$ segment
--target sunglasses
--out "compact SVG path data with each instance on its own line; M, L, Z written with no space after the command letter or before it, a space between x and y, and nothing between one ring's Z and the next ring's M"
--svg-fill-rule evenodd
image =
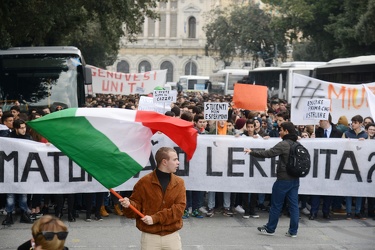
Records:
M46 241L50 241L54 238L55 234L59 240L65 240L67 238L68 234L68 232L53 232L43 231L37 234L38 235L43 235Z

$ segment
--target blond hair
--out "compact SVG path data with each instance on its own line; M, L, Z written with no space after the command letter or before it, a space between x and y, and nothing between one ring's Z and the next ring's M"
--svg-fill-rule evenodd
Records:
M169 152L173 152L177 153L173 148L167 147L162 147L156 152L155 157L155 158L157 165L158 168L161 163L163 159L169 160Z
M31 229L34 240L36 246L40 246L45 250L64 250L65 240L59 240L55 234L54 238L50 241L47 241L41 233L44 231L53 232L67 232L67 227L62 221L57 218L50 215L44 215L39 219L35 221Z

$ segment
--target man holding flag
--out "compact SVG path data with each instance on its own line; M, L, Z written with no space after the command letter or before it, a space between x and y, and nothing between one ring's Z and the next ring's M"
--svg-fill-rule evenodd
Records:
M125 215L130 218L136 218L136 226L142 232L141 241L141 250L154 249L169 249L178 250L182 249L181 239L178 230L182 228L183 223L182 218L186 204L186 191L183 179L173 174L178 170L179 162L176 151L172 148L166 147L162 147L157 152L155 156L157 167L153 172L148 174L142 178L135 184L132 195L128 198L118 199L125 208ZM132 205L146 216L141 217L128 207Z

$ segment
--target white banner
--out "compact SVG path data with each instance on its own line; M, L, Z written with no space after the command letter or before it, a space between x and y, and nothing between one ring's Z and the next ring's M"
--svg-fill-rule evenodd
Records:
M336 124L340 116L346 116L349 122L353 116L358 115L365 117L369 116L371 113L368 105L365 88L361 84L357 85L343 84L326 82L298 74L294 73L293 76L293 88L291 106L291 121L296 125L310 125L317 124L317 120L310 120L304 119L305 108L307 105L307 101L314 99L331 99L331 106L330 113L332 117L332 122ZM375 83L370 83L366 86L375 87Z
M244 148L261 149L267 149L274 146L281 139L273 138L266 140L259 138L208 135L198 136L198 147L191 161L186 163L185 154L177 147L175 147L179 154L180 166L177 174L184 178L187 190L267 193L271 193L273 183L276 179L275 175L277 158L265 159L260 159L252 157L243 153ZM0 193L77 193L107 191L104 187L73 163L53 146L26 140L5 138L0 138ZM307 177L300 179L300 194L319 194L330 195L375 197L375 189L372 181L374 177L375 163L374 140L335 139L317 138L315 139L302 139L301 143L310 151L312 165L311 170ZM149 164L137 175L119 187L114 190L131 190L139 178L150 172L155 166L154 155L158 148L165 146L175 146L165 135L156 133L152 139L153 149Z
M93 66L89 66L92 68L92 93L115 94L120 94L124 95L135 94L147 94L152 93L155 87L160 86L164 86L166 79L167 70L162 70L150 71L142 73L129 73L113 72L102 69Z

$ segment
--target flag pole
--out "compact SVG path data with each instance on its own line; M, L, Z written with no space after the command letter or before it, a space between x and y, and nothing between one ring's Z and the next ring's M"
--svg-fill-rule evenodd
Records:
M134 212L142 218L146 217L138 210L132 205L130 203L129 208L133 210L133 212ZM111 188L112 189L109 189L110 192L118 198L121 199L123 199L123 197Z

